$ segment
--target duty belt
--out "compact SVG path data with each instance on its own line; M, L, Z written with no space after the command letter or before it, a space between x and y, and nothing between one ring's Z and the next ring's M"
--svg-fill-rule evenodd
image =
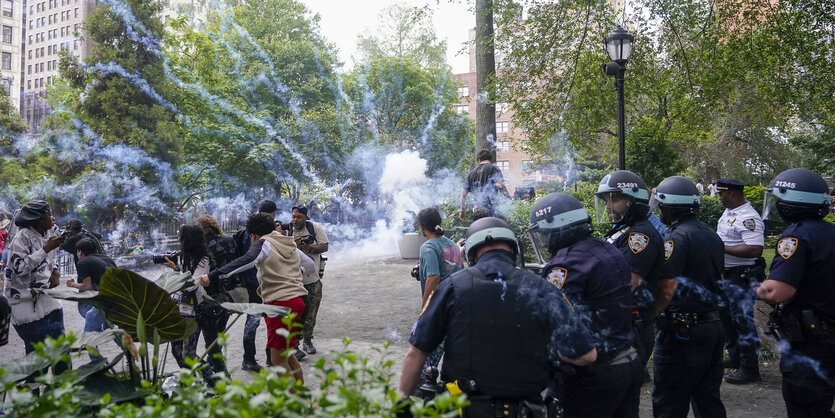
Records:
M701 323L715 322L720 320L720 315L716 310L701 313L681 312L671 312L667 311L663 312L659 315L659 319L663 322L678 321L686 322L691 325L697 325Z
M613 353L599 353L595 364L602 365L618 365L630 363L632 361L637 357L637 350L633 347L628 347L630 348Z

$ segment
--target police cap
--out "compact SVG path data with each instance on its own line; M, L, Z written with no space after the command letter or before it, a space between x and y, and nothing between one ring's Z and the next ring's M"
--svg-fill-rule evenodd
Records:
M743 191L746 184L736 179L726 178L719 178L716 183L716 189L719 191Z

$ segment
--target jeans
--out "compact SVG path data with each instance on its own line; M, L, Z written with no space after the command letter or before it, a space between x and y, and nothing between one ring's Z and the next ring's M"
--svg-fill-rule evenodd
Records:
M98 309L92 307L92 306L86 305L90 308L86 311L85 318L84 332L97 332L104 331L107 327L104 319L98 310ZM91 361L94 361L101 357L88 354ZM80 309L80 305L79 303L79 311Z
M26 354L33 352L35 344L45 341L47 337L57 338L64 334L63 309L56 309L48 314L43 318L29 323L18 325L14 325L15 330L25 344L25 350ZM66 362L60 362L53 365L53 371L56 375L62 373L70 367Z

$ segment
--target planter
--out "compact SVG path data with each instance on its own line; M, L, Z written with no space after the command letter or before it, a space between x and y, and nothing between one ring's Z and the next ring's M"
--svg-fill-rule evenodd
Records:
M419 257L420 247L427 239L418 233L404 233L398 243L401 258L406 259L418 259Z

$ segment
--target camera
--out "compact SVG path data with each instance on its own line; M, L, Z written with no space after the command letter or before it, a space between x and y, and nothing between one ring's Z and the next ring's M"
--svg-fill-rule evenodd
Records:
M410 274L411 276L412 277L419 281L420 279L419 275L420 263L418 262L411 270Z
M71 231L67 229L61 229L59 232L59 237L66 237L70 235Z
M308 236L299 237L297 238L301 244L303 244L312 245L315 241L315 236L311 235L306 235Z
M167 258L179 266L179 260L182 254L181 251L170 251L162 254L154 254L152 258L153 264L162 264L166 262L165 258Z
M290 223L284 223L276 222L277 225L279 225L281 230L287 232L291 231L292 229L292 224Z

